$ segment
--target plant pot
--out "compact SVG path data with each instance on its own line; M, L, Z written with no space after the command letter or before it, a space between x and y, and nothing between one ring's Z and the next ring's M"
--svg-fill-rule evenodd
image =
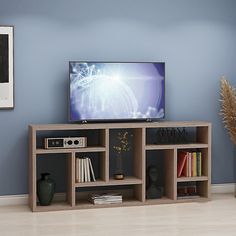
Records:
M48 173L42 173L41 175L41 179L37 180L37 195L40 205L45 206L47 206L51 204L55 191L55 182L51 179L50 178L50 174Z

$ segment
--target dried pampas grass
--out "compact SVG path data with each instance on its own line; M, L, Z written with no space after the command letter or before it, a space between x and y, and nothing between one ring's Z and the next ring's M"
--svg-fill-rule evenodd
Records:
M222 77L221 82L221 89L220 93L221 97L220 103L221 101L221 111L220 113L223 117L223 122L225 126L226 129L228 130L230 137L236 146L236 93L235 88L233 88L230 84L225 78L226 77Z

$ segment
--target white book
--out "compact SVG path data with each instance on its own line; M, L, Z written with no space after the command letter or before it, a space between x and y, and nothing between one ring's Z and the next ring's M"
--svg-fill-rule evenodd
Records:
M89 158L86 158L86 162L87 172L87 176L88 182L91 182L90 172L89 165Z
M122 195L119 193L104 193L100 194L91 194L89 197L89 201L90 201L94 204L111 204L122 203Z
M78 162L77 161L77 157L75 160L75 179L77 182L78 177L77 179L78 174L77 169Z
M84 182L84 162L82 158L80 159L81 163L81 182Z
M76 182L80 182L80 162L79 158L76 158Z
M94 173L93 168L90 157L89 159L89 163L90 169L92 176L93 181L96 181Z
M80 181L78 182L82 182L82 162L80 157L79 160L79 179Z
M86 158L81 159L83 160L83 164L84 174L84 182L88 182L87 173L86 160Z
M77 170L78 174L78 182L81 182L82 181L81 176L81 159L79 158L77 158L78 162Z
M122 200L116 201L100 201L94 200L96 201L93 201L94 206L95 205L110 204L121 204L122 202Z

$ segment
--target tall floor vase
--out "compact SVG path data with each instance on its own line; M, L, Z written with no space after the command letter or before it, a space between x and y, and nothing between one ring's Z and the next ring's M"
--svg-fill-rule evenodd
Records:
M51 204L55 191L55 181L50 178L50 174L48 173L43 173L42 172L41 177L38 181L37 179L37 194L40 205L45 206L47 206Z

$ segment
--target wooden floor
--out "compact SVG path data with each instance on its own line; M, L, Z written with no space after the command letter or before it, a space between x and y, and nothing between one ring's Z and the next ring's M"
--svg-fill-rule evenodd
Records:
M30 212L27 206L20 206L0 207L0 236L35 236L39 235L48 236L86 236L97 236L138 236L153 235L164 236L179 235L196 236L211 235L236 236L236 198L232 195L218 194L213 196L212 201L204 203L191 203L151 206L116 208L66 211L57 212L35 213Z

